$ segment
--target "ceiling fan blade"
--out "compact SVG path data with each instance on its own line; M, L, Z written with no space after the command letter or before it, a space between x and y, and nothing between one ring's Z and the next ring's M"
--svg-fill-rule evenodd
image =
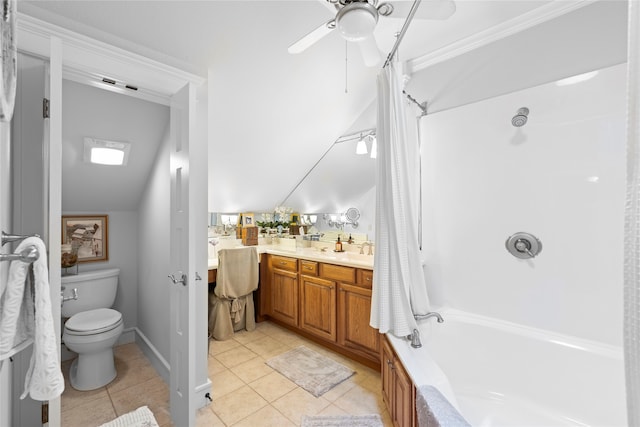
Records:
M419 19L442 20L447 19L456 12L456 3L452 0L422 0L419 6L414 17ZM393 13L389 16L396 18L406 18L408 15L413 4L413 1L401 0L394 0L389 2L395 7Z
M357 42L359 48L363 59L366 66L373 67L381 64L382 56L375 40L374 36L370 36Z
M288 52L292 54L297 54L302 52L328 34L333 30L335 26L330 25L335 21L332 18L331 20L321 25L320 26L304 36L293 44L288 47Z

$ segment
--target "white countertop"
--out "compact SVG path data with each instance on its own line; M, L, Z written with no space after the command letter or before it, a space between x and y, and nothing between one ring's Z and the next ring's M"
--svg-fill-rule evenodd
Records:
M264 245L259 245L255 246L259 254L266 253L274 255L287 256L302 259L360 268L373 270L373 255L359 254L357 247L355 251L347 251L339 253L333 252L330 248L323 252L318 247L298 248L292 245L287 246L276 244L268 244ZM208 269L217 269L218 265L218 257L208 259Z

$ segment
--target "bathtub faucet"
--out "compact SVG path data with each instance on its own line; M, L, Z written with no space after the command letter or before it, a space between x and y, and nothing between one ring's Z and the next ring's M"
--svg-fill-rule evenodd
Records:
M431 317L436 317L438 323L442 323L445 321L444 320L440 314L436 312L429 312L429 313L422 315L414 315L414 319L417 320L422 320L427 319Z
M411 341L411 346L414 348L418 348L422 347L422 345L420 341L420 337L418 329L414 329L412 333L412 334L407 336L407 339Z

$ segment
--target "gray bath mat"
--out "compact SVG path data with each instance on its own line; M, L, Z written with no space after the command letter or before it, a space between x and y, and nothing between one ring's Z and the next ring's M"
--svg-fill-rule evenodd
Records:
M334 416L303 416L301 427L383 427L382 421L379 415L375 414L370 415L363 415L355 416L357 415Z
M316 397L318 397L345 380L354 375L354 371L343 365L304 346L300 346L280 355L268 360L266 364L273 368L292 381L309 392Z

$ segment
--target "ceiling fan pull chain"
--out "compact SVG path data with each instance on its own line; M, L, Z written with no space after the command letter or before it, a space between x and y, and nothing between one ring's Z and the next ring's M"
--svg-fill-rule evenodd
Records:
M348 41L345 40L345 94L348 93Z

